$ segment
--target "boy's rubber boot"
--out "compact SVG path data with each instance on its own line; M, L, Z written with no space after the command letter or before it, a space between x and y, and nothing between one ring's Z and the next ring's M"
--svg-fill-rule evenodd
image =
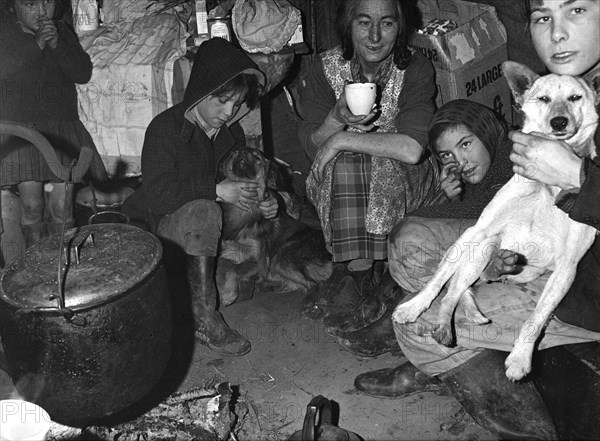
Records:
M195 336L198 341L206 345L211 349L221 355L230 356L240 356L248 353L252 349L249 341L227 325L217 309L217 293L214 280L216 257L206 256L187 256L187 275L191 298L195 325L196 329Z
M478 424L487 429L499 439L538 440L557 440L558 435L546 404L532 381L520 382L512 382L506 377L504 364L508 353L491 350L483 350L482 352L461 365L438 376L448 388L459 402Z
M429 391L446 387L475 421L499 439L533 439L554 440L558 439L556 429L544 401L532 382L520 383L512 383L505 375L504 363L507 353L490 350L485 350L458 367L436 377L430 377L420 372L411 364L407 362L395 368L382 369L362 374L355 378L355 388L361 392L370 395L389 398L401 398L419 391Z
M21 225L21 229L25 246L27 249L48 235L49 230L48 229L47 223L43 222L39 223L27 225Z
M378 284L370 291L366 292L354 309L326 316L323 320L324 330L332 335L341 337L348 333L358 331L366 328L381 318L389 309L393 309L404 296L404 293L392 277L388 271L383 273Z

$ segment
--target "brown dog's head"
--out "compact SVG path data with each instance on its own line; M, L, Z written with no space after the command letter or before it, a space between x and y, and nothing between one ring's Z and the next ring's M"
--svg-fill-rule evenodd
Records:
M267 181L269 166L269 161L260 150L251 148L243 148L228 152L222 159L218 167L217 182L227 179L234 181L247 181L259 183L258 192L258 197L259 201L264 200L267 187Z

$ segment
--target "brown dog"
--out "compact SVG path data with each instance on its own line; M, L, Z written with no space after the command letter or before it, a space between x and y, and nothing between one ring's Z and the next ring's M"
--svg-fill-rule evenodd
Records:
M328 278L332 272L331 255L327 252L322 232L311 227L291 217L286 210L284 199L280 198L278 192L292 194L291 175L282 164L268 159L259 149L244 148L229 152L219 164L217 181L225 179L255 182L259 184L259 199L266 199L270 193L278 197L279 205L278 215L272 219L265 219L260 210L253 205L249 211L245 211L233 204L220 202L223 213L223 223L222 240L217 273L217 281L222 303L231 304L242 292L245 297L253 286L268 283L283 292L299 291L304 292L317 286Z
M394 309L393 320L399 323L413 323L431 304L449 279L448 294L443 298L433 336L439 343L448 345L452 343L451 319L459 301L465 307L467 318L480 325L490 321L481 314L475 303L471 286L480 276L496 250L509 249L517 245L527 261L522 272L505 276L506 280L517 283L531 281L548 270L553 271L529 320L525 322L511 352L505 362L507 377L513 381L520 380L530 372L532 356L535 344L555 308L565 296L575 276L577 264L595 240L597 231L593 227L574 221L554 204L561 189L515 175L509 182L502 187L484 210L476 224L463 233L446 255L431 280L417 296ZM516 102L520 106L525 118L523 132L539 131L554 139L566 141L578 156L594 158L596 154L594 139L598 118L595 108L599 100L598 96L584 80L570 76L552 74L540 77L525 66L511 62L504 62L503 69ZM457 260L449 256L458 250L462 253Z

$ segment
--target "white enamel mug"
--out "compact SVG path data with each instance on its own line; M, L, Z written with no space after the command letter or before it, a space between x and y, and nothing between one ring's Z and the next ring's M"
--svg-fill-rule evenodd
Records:
M377 87L375 83L352 83L345 86L345 94L348 107L354 115L368 115L375 103Z

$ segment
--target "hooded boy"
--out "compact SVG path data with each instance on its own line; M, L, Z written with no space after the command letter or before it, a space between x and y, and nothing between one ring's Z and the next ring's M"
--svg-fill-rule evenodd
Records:
M265 78L258 68L244 53L223 38L214 38L205 42L198 48L183 101L156 116L147 127L142 154L142 169L143 185L125 201L123 210L134 222L142 222L162 239L175 244L187 254L187 275L192 303L196 339L222 355L242 355L250 351L250 342L228 326L217 309L217 293L214 281L218 245L221 234L222 212L216 201L223 200L247 209L248 204L257 203L256 184L248 182L216 181L217 164L229 150L245 147L245 137L242 129L237 121L251 109L258 105ZM261 202L260 207L265 217L273 217L278 204L274 201Z

